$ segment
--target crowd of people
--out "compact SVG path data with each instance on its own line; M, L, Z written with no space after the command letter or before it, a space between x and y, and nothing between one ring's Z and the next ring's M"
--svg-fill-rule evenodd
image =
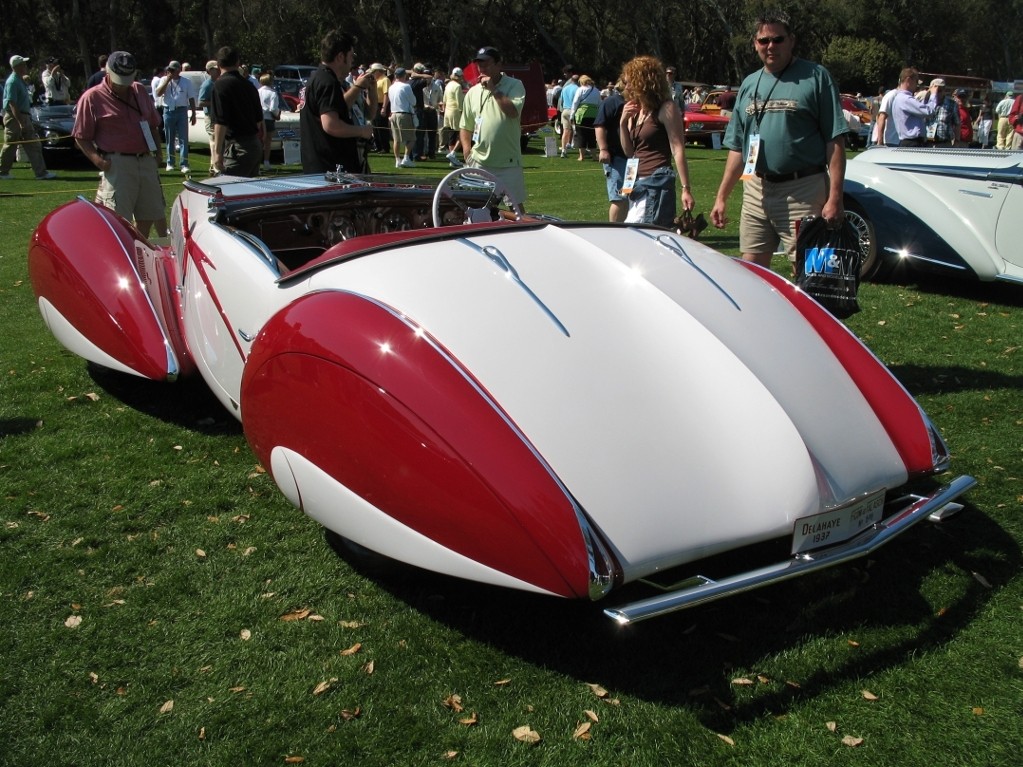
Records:
M874 117L870 144L890 146L944 147L955 146L990 148L1001 150L1021 149L1023 143L1023 98L1010 91L992 107L989 93L978 103L971 103L971 92L964 87L949 88L944 78L936 77L924 84L917 68L907 67L900 72L898 86L886 92L883 87L871 102L871 111Z
M253 177L270 166L271 140L283 109L298 109L302 171L369 173L369 153L393 154L396 169L414 168L417 161L444 158L453 169L464 165L486 169L501 180L507 202L524 210L526 195L520 141L525 85L503 70L501 53L491 45L480 48L472 59L478 75L469 83L461 67L357 65L355 36L338 29L321 40L319 62L294 102L284 102L271 72L247 67L236 49L224 45L199 78L185 75L191 66L173 59L143 86L134 56L122 50L103 56L78 101L73 136L81 151L102 173L96 200L136 223L142 232L166 233L165 206L158 175L160 158L166 171L190 173L188 131L202 113L210 148L210 172ZM751 42L763 65L747 77L736 92L729 88L718 96L718 107L730 118L722 143L729 154L709 218L719 229L727 225L726 204L733 187L743 181L739 245L745 259L767 265L779 246L794 259L795 221L816 214L835 224L841 220L847 122L835 82L825 68L795 55L797 37L788 18L774 14L757 19ZM638 56L625 63L617 80L600 90L590 75L570 73L547 85L547 103L562 126L559 156L600 160L606 180L610 220L674 225L678 210L692 211L695 203L686 162L684 116L687 105L706 99L702 86L686 87L676 80L676 69L651 56ZM942 77L923 84L916 68L902 70L898 86L873 98L873 143L894 146L950 146L968 144L1018 150L1023 144L1023 97L1008 93L996 104L970 105L967 90L946 88ZM5 144L0 154L0 179L9 179L17 148L23 148L37 178L50 179L28 114L32 103L73 104L72 85L56 57L47 59L37 88L28 74L29 59L16 54L3 90Z

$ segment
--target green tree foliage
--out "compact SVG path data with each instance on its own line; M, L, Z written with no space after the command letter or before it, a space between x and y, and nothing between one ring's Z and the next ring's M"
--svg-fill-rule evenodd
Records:
M625 60L639 53L651 53L678 67L680 79L734 84L758 65L750 40L752 23L770 0L553 0L464 0L456 4L433 0L349 0L343 4L303 0L0 0L0 40L4 61L13 53L31 56L36 67L50 54L63 57L66 69L79 83L95 68L96 56L116 48L133 51L146 72L174 58L200 66L223 44L235 45L251 64L316 63L319 38L331 28L342 27L357 34L359 61L410 64L420 60L444 67L464 64L480 44L498 45L510 60L538 59L551 77L568 65L602 80L615 78ZM918 0L791 0L776 4L790 15L797 29L799 55L825 63L848 89L874 91L880 84L890 84L901 66L911 63L927 71L977 75L1002 80L1023 76L1023 0L961 0L955 4Z
M898 72L901 67L901 60L897 52L875 39L861 39L849 37L838 37L830 42L821 58L821 63L825 65L836 80L842 92L859 92L870 96L881 86L888 88L895 86Z

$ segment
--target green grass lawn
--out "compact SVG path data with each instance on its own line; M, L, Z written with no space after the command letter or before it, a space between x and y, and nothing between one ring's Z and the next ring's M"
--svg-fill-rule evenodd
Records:
M93 369L57 345L38 316L26 268L28 237L46 212L79 194L92 198L97 174L87 167L57 168L60 180L37 183L22 163L11 181L0 181L0 687L0 765L409 765L865 765L891 767L1019 765L1023 748L1023 391L1023 289L927 279L861 286L861 313L847 321L927 409L954 451L953 471L978 477L964 513L940 525L923 524L867 561L621 630L603 617L598 606L535 597L347 559L330 548L321 528L290 505L256 463L239 426L199 384L160 385ZM544 158L534 149L528 155L529 209L577 219L606 220L603 178L596 163ZM693 148L689 157L699 212L709 212L725 154ZM706 233L705 242L735 254L740 190L735 191L731 227ZM438 161L402 174L439 177L447 167ZM181 174L162 173L170 203ZM523 725L540 737L534 744L512 736ZM208 165L208 155L193 154L191 166L198 175ZM372 158L377 170L393 172L389 155Z

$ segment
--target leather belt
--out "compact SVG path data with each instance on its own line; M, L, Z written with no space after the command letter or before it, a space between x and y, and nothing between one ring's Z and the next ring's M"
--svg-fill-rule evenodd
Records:
M827 170L825 166L818 166L784 174L756 174L759 178L772 183L782 183L823 173Z

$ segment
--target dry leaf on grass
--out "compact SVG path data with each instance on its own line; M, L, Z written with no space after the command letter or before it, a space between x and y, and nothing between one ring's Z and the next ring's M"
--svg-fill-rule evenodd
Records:
M985 588L991 589L992 587L989 581L982 575L976 572L972 572L973 578L981 585Z
M590 710L584 710L584 715L588 718L593 722L599 722L599 717L594 711Z
M528 725L524 725L514 729L512 732L513 737L522 742L532 744L538 743L541 739L541 736Z
M984 715L985 711L983 707L975 707L971 710L973 714L979 716Z
M446 760L452 760L456 758L459 752L454 750L450 750L442 753L442 758Z
M289 756L284 759L284 764L300 764L305 762L305 758L301 756L296 755L294 756Z
M89 678L93 685L98 684L99 680L99 675L94 672L89 672Z
M738 686L754 686L754 680L744 677L739 677L731 680L731 684Z
M573 732L572 739L589 740L592 738L591 732L592 722L583 722L578 725Z
M339 655L345 657L353 655L359 652L362 646L360 642L353 645L341 651L340 651Z
M202 549L196 549L195 554L197 558L202 559L206 558L207 556L206 552Z
M252 635L250 629L242 629L240 632L240 638L242 641L246 641L250 640Z
M461 713L464 709L461 696L457 694L451 694L441 702L443 705L457 713Z
M280 616L280 620L285 622L292 621L298 621L303 620L311 614L311 609L298 609Z
M853 748L857 747L863 743L863 738L848 735L843 737L841 742L845 745L849 747Z
M731 737L719 733L716 734L718 738L730 746L734 747L735 743Z
M203 742L206 738L206 732L205 727L201 727L198 734L198 739Z
M351 710L347 709L343 709L340 713L340 717L345 721L350 721L359 718L361 715L361 707L357 707Z
M375 670L375 661L371 660L363 666L363 671L368 675L372 675Z
M364 627L367 624L357 621L339 621L339 625L343 628L352 629L356 629Z
M479 718L477 712L473 711L468 717L464 717L459 719L459 723L467 727L474 726L479 723Z
M599 698L606 698L609 694L607 690L598 684L588 683L587 682L587 686L593 694Z
M173 698L163 703L159 710L159 713L164 714L169 713L173 709L174 705Z
M336 678L331 678L330 680L322 681L316 685L312 692L314 696L320 695L330 689L338 679Z
M510 684L511 680L510 678L505 678L493 682L494 686L506 686Z
M833 721L828 721L825 725L828 730L834 734L837 730L837 722Z
M64 622L65 627L73 629L78 627L82 622L82 617L77 615L70 615Z
M864 700L871 701L875 701L879 699L879 696L875 694L868 690L865 689L860 692Z

